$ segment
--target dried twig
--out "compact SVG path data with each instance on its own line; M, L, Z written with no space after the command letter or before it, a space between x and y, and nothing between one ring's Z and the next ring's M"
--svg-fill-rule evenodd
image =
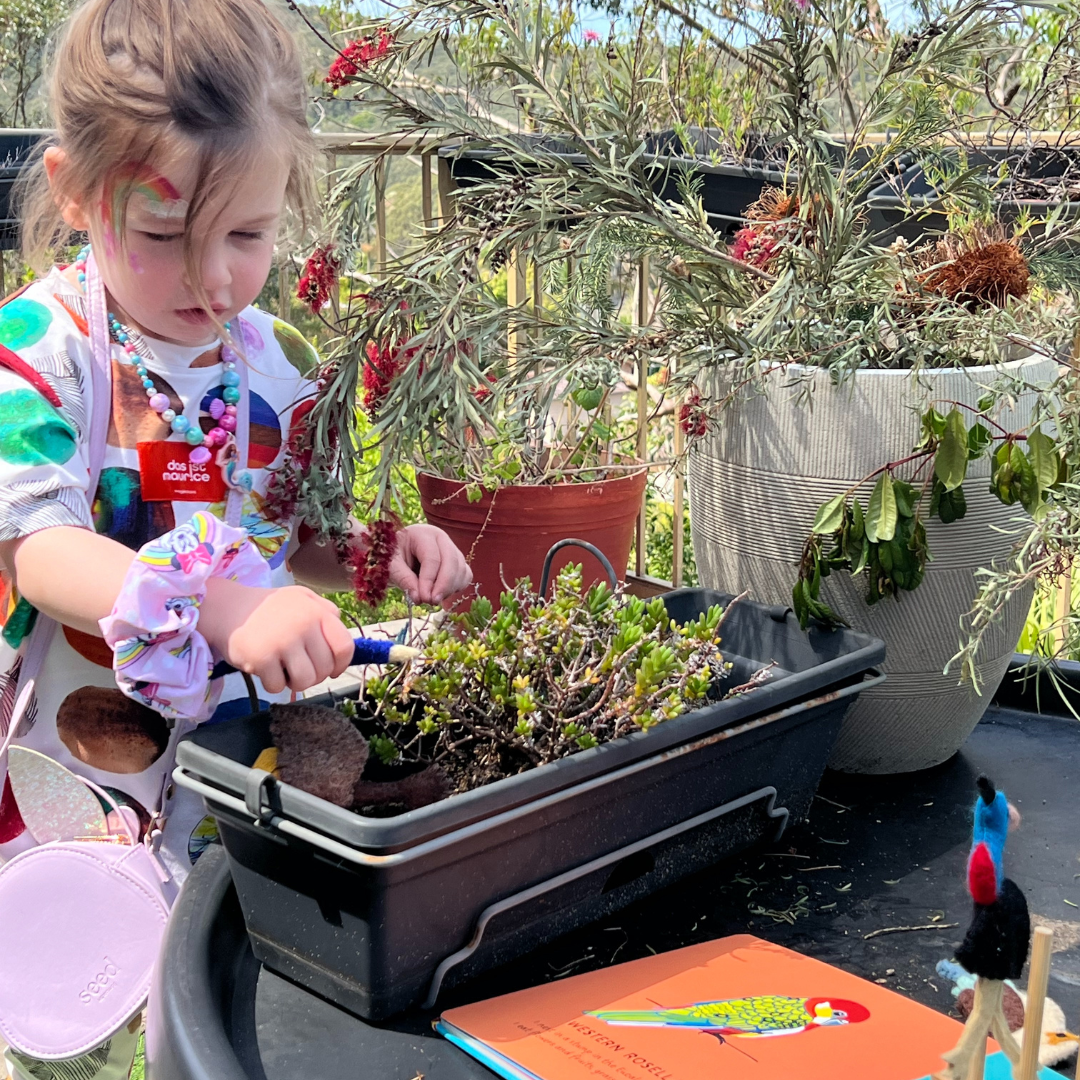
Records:
M959 923L938 923L932 924L913 926L899 926L882 928L865 935L862 939L867 940L875 937L900 932L909 932L935 930L940 930L959 927Z

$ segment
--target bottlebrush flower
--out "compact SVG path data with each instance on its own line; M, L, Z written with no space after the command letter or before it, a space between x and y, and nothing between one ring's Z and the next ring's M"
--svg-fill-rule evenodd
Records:
M679 424L686 435L693 438L704 436L708 430L708 414L702 403L701 394L693 393L679 409L678 416Z
M584 41L588 44L596 44L600 42L601 38L599 33L594 30L584 30Z
M367 70L372 62L384 58L389 52L394 40L392 35L387 29L381 29L376 36L369 35L348 42L333 62L324 81L333 89L337 90L346 85L362 71Z
M400 521L393 515L388 515L369 524L362 536L353 536L348 540L345 564L350 572L354 592L358 601L374 606L382 601L389 585L390 565L397 549Z
M404 365L401 361L400 350L389 346L380 347L375 341L369 341L366 348L367 359L363 367L364 407L369 415L374 415L389 392L391 382Z
M472 392L474 399L481 403L491 397L493 392L492 385L496 383L496 377L489 373L485 375L487 381L486 384L480 384L474 387Z
M317 314L327 302L336 287L340 263L333 253L333 244L315 249L306 261L303 272L298 282L296 292L298 299L307 304L313 313Z
M741 229L736 234L735 239L729 250L731 257L759 268L763 267L777 254L777 243L764 228L760 229L747 226Z

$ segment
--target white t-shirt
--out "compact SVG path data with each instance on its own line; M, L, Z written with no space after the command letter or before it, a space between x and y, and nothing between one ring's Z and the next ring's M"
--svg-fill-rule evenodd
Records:
M224 518L224 502L144 501L140 485L138 443L169 440L183 462L191 449L148 405L146 391L120 345L112 347L112 409L103 468L92 510L88 498L87 426L92 412L91 356L84 295L56 269L0 306L0 342L44 379L62 405L58 410L29 380L0 363L0 540L15 539L58 524L92 528L135 550L205 509ZM58 626L16 742L39 751L99 784L141 814L162 807L171 816L165 832L169 863L178 871L189 846L188 835L177 835L203 817L197 801L178 798L169 780L177 740L191 725L169 724L152 710L124 696L114 682L111 652L101 639ZM238 318L248 366L250 405L249 461L254 491L244 499L242 524L270 565L274 587L292 582L285 559L295 523L268 520L262 509L271 470L283 462L295 409L312 396L314 385L302 375L318 358L297 330L259 309L248 308ZM205 430L215 425L208 411L211 399L221 396L221 344L188 347L132 336L159 392L169 395L171 408ZM19 660L17 649L33 612L4 575L0 579L0 736L6 733L13 705ZM213 722L250 711L243 679L229 676ZM20 826L7 786L0 804L0 845ZM201 850L197 836L190 849Z

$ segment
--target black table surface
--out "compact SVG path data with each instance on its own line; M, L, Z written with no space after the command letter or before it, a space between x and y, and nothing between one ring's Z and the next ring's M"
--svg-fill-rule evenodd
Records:
M827 772L807 822L790 829L777 846L719 864L444 995L440 1009L735 933L750 932L878 982L942 1012L953 1012L950 986L935 974L935 965L958 946L972 910L964 879L977 774L987 773L1023 814L1021 828L1009 837L1005 870L1025 891L1034 920L1056 931L1049 995L1060 1004L1073 1031L1080 1025L1080 835L1075 807L1080 788L1080 722L1067 715L1035 715L1015 702L994 704L958 756L933 770L890 777L857 777ZM384 1026L369 1025L260 966L250 951L221 850L211 848L193 872L178 914L212 894L219 909L211 963L224 1038L215 1052L235 1054L234 1061L210 1063L205 1075L256 1080L458 1080L493 1075L431 1031L432 1013L412 1013ZM202 1080L202 1076L162 1060L156 1072L151 1052L151 1080ZM184 1041L180 1032L165 1030L160 1039ZM188 997L204 988L187 986Z

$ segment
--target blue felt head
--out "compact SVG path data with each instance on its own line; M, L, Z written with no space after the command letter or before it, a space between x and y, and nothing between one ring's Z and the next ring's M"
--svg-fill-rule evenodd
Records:
M974 809L973 847L981 843L986 844L996 869L999 889L1003 878L1003 854L1009 826L1009 809L1005 794L1001 791L996 791L990 781L983 777L979 777L978 782L980 793Z

